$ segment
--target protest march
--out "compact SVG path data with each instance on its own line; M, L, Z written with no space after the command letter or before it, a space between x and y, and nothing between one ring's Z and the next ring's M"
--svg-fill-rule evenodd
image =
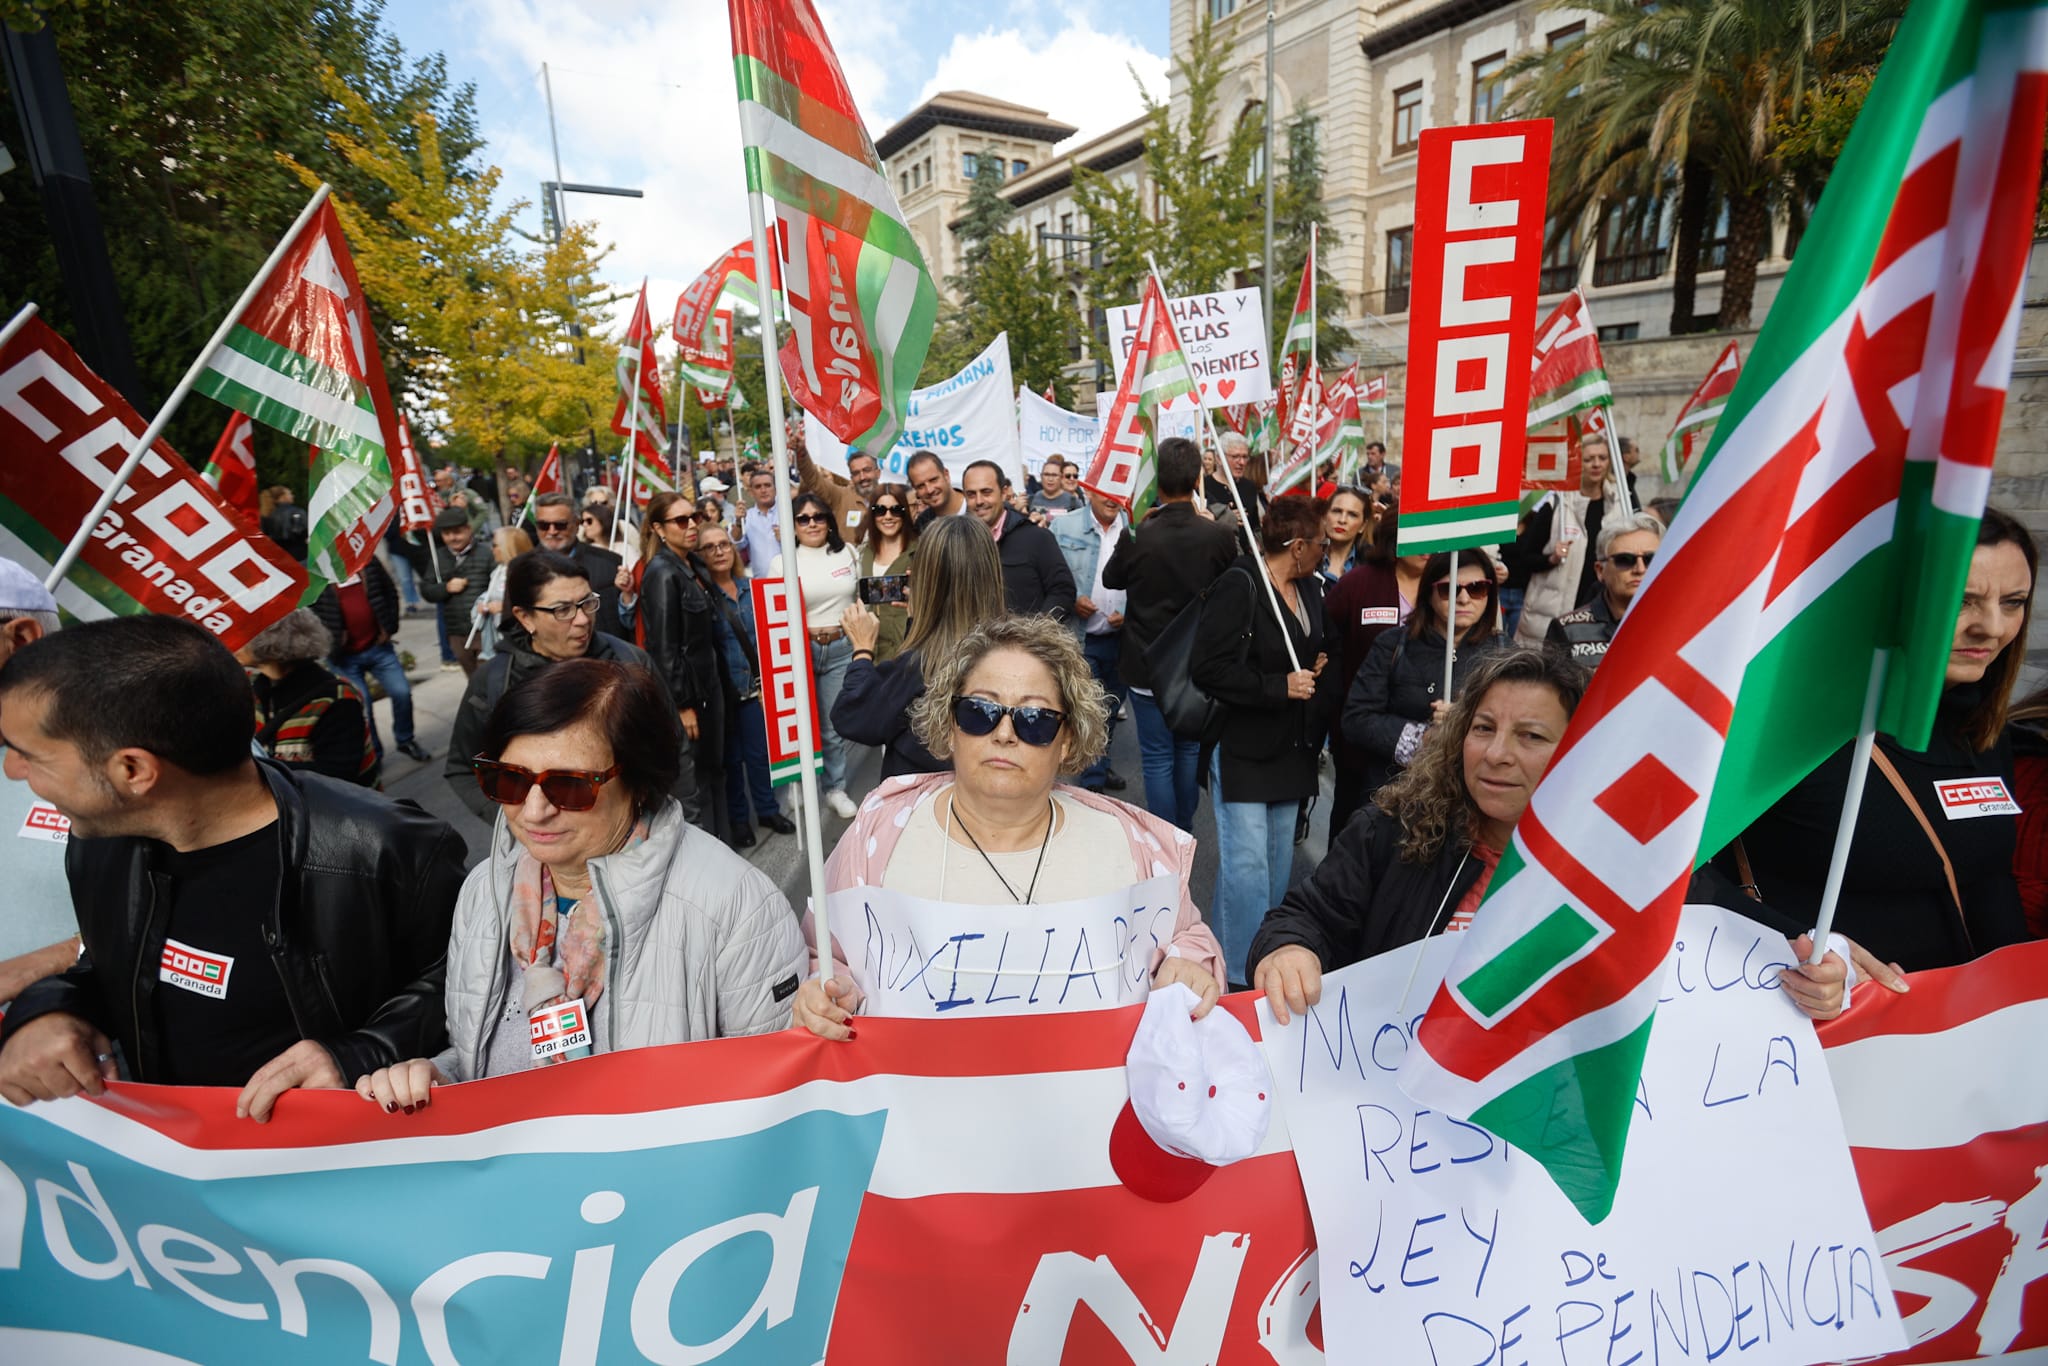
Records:
M1837 8L1706 0L1553 12L1534 0L1104 17L1129 50L1172 49L1084 125L951 82L970 48L1025 73L1052 53L1079 107L1095 31L1077 10L1057 38L914 6L885 63L860 22L810 0L730 0L723 17L545 15L520 0L446 53L407 55L446 15L337 0L201 14L0 2L0 632L0 1102L0 1360L42 1363L1382 1363L1431 1366L2048 1362L2048 658L2033 655L2045 300L2029 274L2047 230L2048 2L1856 0ZM655 63L709 45L735 99L644 163L647 190L563 179L587 127L623 128ZM497 102L521 40L535 47L546 151ZM539 207L504 190L491 147L548 172ZM658 244L589 199L676 206Z

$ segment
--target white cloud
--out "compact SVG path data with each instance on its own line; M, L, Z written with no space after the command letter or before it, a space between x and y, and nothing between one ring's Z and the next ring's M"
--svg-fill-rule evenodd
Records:
M1044 34L1017 27L956 35L918 97L919 102L944 90L969 90L1045 110L1053 117L1080 128L1068 145L1077 145L1143 114L1139 83L1158 101L1168 94L1168 61L1129 37L1100 31L1085 17L1071 13L1058 31Z

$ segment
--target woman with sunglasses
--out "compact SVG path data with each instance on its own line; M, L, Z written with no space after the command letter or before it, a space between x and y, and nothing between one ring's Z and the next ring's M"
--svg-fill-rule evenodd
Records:
M824 804L841 820L852 818L857 808L846 793L846 747L831 718L853 652L842 619L854 601L859 571L858 555L844 542L831 506L818 493L802 492L791 502L797 540L795 576L801 586L809 638L823 762ZM771 561L771 575L788 577L781 555Z
M698 531L694 503L682 494L664 490L651 496L643 526L636 615L640 643L674 701L685 740L682 765L685 808L692 822L723 840L729 835L723 768L724 731L729 689L718 651L713 603L696 558Z
M676 713L658 679L644 667L585 658L552 667L506 695L487 719L474 784L504 811L484 860L469 873L458 899L448 949L445 1000L450 1046L436 1057L399 1063L364 1076L355 1089L388 1112L411 1113L430 1102L431 1087L553 1065L598 1053L775 1030L787 1021L787 1002L807 959L789 902L768 878L687 821L672 796L680 738Z
M1192 837L1136 807L1059 781L1085 771L1108 741L1105 697L1071 631L1046 615L998 618L971 630L948 654L931 661L930 685L911 711L923 744L949 764L949 771L888 781L868 797L826 866L827 892L878 885L926 900L957 905L1048 905L1116 893L1170 870L1178 873L1178 912L1171 940L1149 952L1152 988L1182 981L1199 997L1197 1017L1211 1009L1220 991L1221 961L1218 946L1188 894L1195 845ZM823 983L813 974L797 991L793 1022L825 1038L854 1038L852 1018L865 1004L844 963L849 935L833 944L833 976ZM935 520L934 529L951 521L979 530L965 518Z
M911 495L906 485L886 484L880 487L868 509L868 519L859 550L859 578L864 579L884 576L897 577L911 575L919 533L913 516ZM905 603L879 603L872 608L880 627L871 646L876 663L888 662L901 651L908 627L909 613Z
M745 562L726 527L716 521L700 524L698 556L704 563L716 613L717 633L727 675L738 692L727 715L724 756L731 847L746 850L757 843L753 820L777 834L794 835L797 826L782 813L772 783L764 712L760 702L762 683L759 643L750 578L745 571Z
M470 678L455 718L443 776L464 805L488 825L496 821L497 808L478 788L473 763L490 717L504 696L543 672L566 661L591 658L650 666L649 656L637 646L597 629L600 599L583 564L550 550L534 550L515 559L506 568L499 652Z
M1346 695L1340 723L1343 735L1365 758L1362 794L1366 800L1409 765L1430 726L1439 721L1476 664L1505 645L1498 632L1497 588L1491 562L1482 552L1461 553L1455 585L1450 577L1450 556L1443 552L1427 557L1418 585L1419 603L1401 630L1382 632L1373 642ZM1457 640L1450 699L1444 696L1444 664L1447 634Z
M1246 981L1246 956L1260 919L1288 887L1301 804L1319 791L1319 752L1326 732L1327 699L1318 686L1327 650L1319 565L1324 561L1323 504L1315 498L1292 496L1274 499L1258 523L1259 557L1243 556L1209 589L1202 606L1190 661L1191 681L1222 705L1224 723L1211 760L1210 781L1219 839L1220 869L1212 912L1232 983Z

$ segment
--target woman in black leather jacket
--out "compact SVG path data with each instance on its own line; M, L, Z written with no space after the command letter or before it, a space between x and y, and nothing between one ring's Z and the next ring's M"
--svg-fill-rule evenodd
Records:
M723 762L723 746L730 684L724 677L716 633L715 606L694 557L698 533L693 502L680 494L660 491L651 498L642 530L642 558L636 615L639 641L675 703L685 736L684 774L695 795L681 798L690 821L723 840L729 825Z

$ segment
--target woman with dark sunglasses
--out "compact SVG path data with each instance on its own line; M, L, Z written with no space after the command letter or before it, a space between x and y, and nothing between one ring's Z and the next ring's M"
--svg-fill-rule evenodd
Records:
M996 619L969 632L947 656L930 661L927 689L911 710L922 743L951 765L949 772L896 779L869 795L826 866L827 892L874 885L940 903L990 906L1049 905L1121 892L1169 870L1179 873L1177 914L1169 943L1150 947L1147 964L1152 988L1182 981L1200 998L1195 1015L1205 1014L1220 994L1221 952L1187 889L1195 847L1192 837L1130 804L1061 782L1087 769L1108 741L1105 697L1072 633L1047 616ZM834 942L832 979L809 978L797 991L793 1022L827 1039L853 1038L851 1018L867 1005L845 965L852 932ZM1090 992L1088 1006L1102 1003L1100 992Z
M693 501L680 493L663 491L650 498L643 529L636 618L639 641L673 698L684 737L680 794L691 821L723 840L730 835L723 762L726 716L731 685L723 670L718 649L713 601L696 556L698 529Z
M847 761L845 746L830 716L843 684L853 648L846 635L842 617L854 603L859 567L857 554L844 543L832 507L818 493L799 493L791 503L797 541L795 576L801 585L810 650L821 743L825 807L842 820L854 817L856 807L845 791ZM787 576L780 554L770 563L772 576Z
M1471 670L1483 659L1505 647L1499 632L1497 587L1491 561L1482 551L1460 553L1456 582L1451 579L1448 553L1430 555L1419 579L1417 605L1403 628L1382 632L1368 650L1345 698L1341 719L1342 734L1366 759L1363 789L1365 800L1405 769L1418 750L1429 727L1441 720ZM1444 697L1444 664L1447 632L1457 639L1451 698Z
M389 1111L411 1113L431 1102L431 1087L570 1062L588 1055L781 1028L807 956L792 910L774 882L689 822L668 791L677 778L678 718L658 679L644 667L583 658L561 663L507 694L491 714L475 757L477 785L506 816L494 829L488 854L463 882L448 947L445 1000L450 1046L440 1054L382 1068L357 1082L358 1094Z
M906 485L887 484L880 487L868 509L868 516L859 551L859 579L887 576L896 577L911 575L919 533L914 518L912 497ZM905 603L879 603L872 608L880 627L872 644L873 658L878 663L890 661L901 649L908 630L908 609Z

